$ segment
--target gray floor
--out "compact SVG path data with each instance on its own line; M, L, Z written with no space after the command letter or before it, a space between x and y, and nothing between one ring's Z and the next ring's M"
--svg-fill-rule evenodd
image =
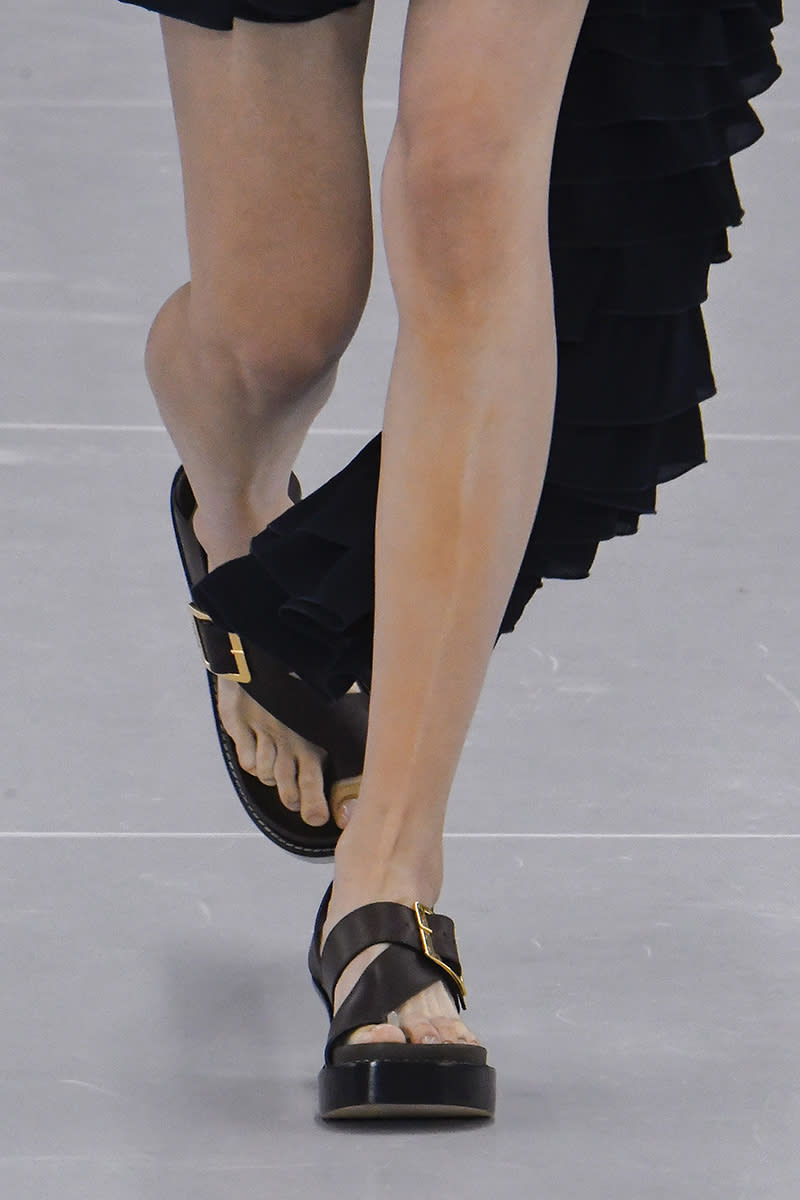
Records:
M21 1200L260 1197L545 1196L565 1200L793 1200L800 1190L800 914L798 740L800 713L797 348L798 260L796 216L800 38L790 25L778 32L785 79L756 105L769 135L736 161L747 221L733 236L735 261L715 270L707 313L720 395L704 406L710 464L661 489L658 516L643 519L639 535L602 547L588 582L550 582L497 653L457 779L449 821L447 886L441 907L456 917L467 969L471 1019L488 1044L500 1078L497 1121L477 1127L324 1127L315 1117L315 1080L326 1026L303 969L305 944L327 871L285 857L254 832L232 796L215 745L165 506L174 459L141 373L141 348L151 313L186 273L177 153L155 18L106 0L6 0L0 52L0 357L3 367L0 480L5 568L0 604L3 663L0 876L3 975L0 1030L0 1190ZM370 305L331 402L305 448L299 470L307 489L336 469L379 427L395 317L380 251ZM368 73L368 129L376 179L392 122L404 4L380 0Z

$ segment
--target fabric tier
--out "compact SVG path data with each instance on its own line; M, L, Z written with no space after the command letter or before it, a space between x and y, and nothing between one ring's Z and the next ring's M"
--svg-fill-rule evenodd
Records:
M700 403L716 393L702 311L710 265L730 259L727 228L741 224L743 212L729 160L760 137L764 130L749 101L772 85L781 71L774 52L772 29L782 22L781 0L590 0L563 98L554 152L550 202L550 228L559 364L554 428L543 492L530 539L499 632L510 632L544 578L586 578L601 541L637 532L640 515L655 512L657 486L706 461ZM339 697L356 681L369 687L373 620L373 540L380 452L379 434L339 473L256 536L249 555L219 567L195 588L195 600L222 624L263 645L325 695Z

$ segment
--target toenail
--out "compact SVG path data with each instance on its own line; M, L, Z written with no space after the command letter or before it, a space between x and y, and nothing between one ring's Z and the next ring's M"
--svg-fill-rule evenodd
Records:
M439 1037L432 1035L426 1035L422 1040L423 1044L439 1044L441 1040Z

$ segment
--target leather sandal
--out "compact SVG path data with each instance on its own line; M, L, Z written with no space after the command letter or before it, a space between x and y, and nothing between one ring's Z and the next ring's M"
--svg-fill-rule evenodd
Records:
M327 752L322 774L329 807L358 796L367 730L369 696L363 691L353 691L333 703L326 700L278 660L247 639L220 627L202 610L190 602L189 606L206 667L214 718L225 765L241 803L257 827L274 842L296 856L317 859L331 858L341 831L332 818L323 826L310 826L282 804L277 787L265 784L240 766L234 744L221 723L217 702L217 677L234 680L276 719ZM193 519L197 504L185 471L181 466L174 477L170 500L173 525L186 580L190 590L208 573L207 557L194 532ZM288 494L295 504L300 498L300 484L292 474Z
M487 1064L486 1048L463 1043L426 1044L400 1043L347 1044L346 1038L359 1026L386 1023L391 1013L416 994L439 980L444 981L459 1011L465 1008L465 993L452 920L418 903L411 907L399 903L377 902L352 911L333 927L320 953L322 933L333 886L325 894L317 916L307 965L331 1019L323 1067L319 1075L319 1112L323 1119L492 1117L495 1109L495 1070ZM391 943L365 970L349 994L333 1016L333 992L343 971L356 955L374 944Z

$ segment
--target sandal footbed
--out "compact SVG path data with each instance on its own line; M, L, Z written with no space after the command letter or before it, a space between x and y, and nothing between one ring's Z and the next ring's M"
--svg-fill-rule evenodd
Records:
M486 1066L487 1054L486 1048L468 1043L417 1043L374 1042L357 1044L344 1044L333 1048L331 1055L333 1066L344 1065L356 1062L366 1063L387 1062L457 1062L473 1066Z

